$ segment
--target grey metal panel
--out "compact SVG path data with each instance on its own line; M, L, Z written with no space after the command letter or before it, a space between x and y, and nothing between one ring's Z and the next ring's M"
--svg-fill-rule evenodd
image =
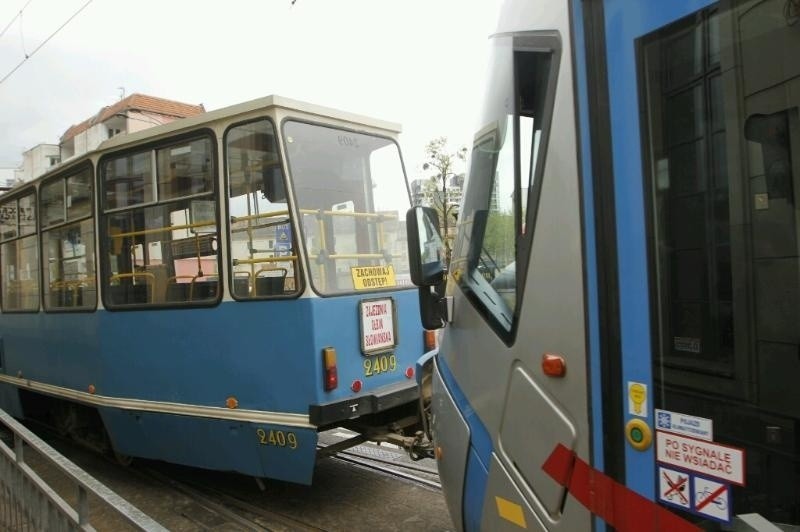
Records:
M546 531L587 532L592 529L592 515L573 498L569 497L564 501L563 514L554 519L541 519L541 509L534 510L528 501L531 500L510 480L511 474L494 454L490 466L487 493L492 495L485 498L482 513L481 530L494 532L515 531Z
M520 479L521 483L530 486L535 496L550 516L556 518L560 512L561 503L566 494L566 489L552 481L542 469L542 466L559 443L572 450L577 436L574 424L560 406L536 381L522 366L515 368L512 374L499 439L499 453L503 458L504 463L508 464L509 473Z
M520 325L515 343L509 348L494 333L460 290L449 287L454 299L453 322L442 335L441 352L470 402L492 436L497 449L509 387L515 368L522 368L538 388L530 394L548 398L546 402L559 408L543 415L568 418L574 429L574 450L584 460L591 463L588 400L588 389L581 224L575 105L573 86L572 44L567 1L560 0L507 1L497 33L525 31L560 32L562 48L550 135L545 160L541 194L520 318ZM551 478L532 477L519 480L521 492L543 521L549 520L549 513L535 502L534 491L543 493L559 489ZM567 362L567 375L561 379L544 376L540 366L543 353L559 353ZM530 440L526 445L538 456L552 451L552 436ZM486 492L487 509L494 503L493 483ZM507 468L512 466L509 456L499 456ZM585 520L586 510L576 510L579 520ZM529 419L542 415L529 407ZM589 529L578 525L574 530ZM571 516L561 516L570 523ZM508 448L508 439L502 443Z
M441 454L437 461L440 478L448 507L457 531L463 529L463 502L464 480L470 441L470 434L469 427L459 411L451 395L442 380L438 366L435 362L432 383L432 404L434 415L432 421L432 429L435 448L441 449Z

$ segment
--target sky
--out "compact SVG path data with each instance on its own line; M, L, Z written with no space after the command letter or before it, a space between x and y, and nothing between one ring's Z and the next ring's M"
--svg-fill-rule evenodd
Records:
M125 95L141 93L205 106L208 111L272 94L276 94L402 124L400 143L410 180L420 176L427 141L445 135L453 148L470 143L482 97L489 36L493 32L499 0L235 0L0 0L0 76L1 80L19 65L17 70L0 83L0 168L20 165L23 151L41 143L56 143L69 126L81 122ZM76 17L53 35L71 16Z

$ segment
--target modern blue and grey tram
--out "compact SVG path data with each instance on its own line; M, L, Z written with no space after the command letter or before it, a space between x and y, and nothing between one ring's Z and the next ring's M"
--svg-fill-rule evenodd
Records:
M440 347L420 360L417 375L430 411L430 429L447 502L457 528L467 530L800 530L800 59L800 3L796 0L679 0L659 3L634 0L508 0L503 6L492 42L485 101L476 131L451 263L446 265L435 212L415 207L407 216L412 280L418 285L424 326L440 329Z
M410 281L404 214L411 204L398 143L399 125L275 96L271 96L104 141L97 150L71 160L0 197L0 406L15 417L49 423L62 433L117 456L123 463L137 457L310 484L316 459L327 451L318 449L318 432L333 427L347 427L358 434L335 449L368 439L414 446L418 404L414 362L424 350L417 296Z

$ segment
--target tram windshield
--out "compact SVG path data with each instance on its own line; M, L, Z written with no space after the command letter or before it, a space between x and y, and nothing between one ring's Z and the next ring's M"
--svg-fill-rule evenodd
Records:
M288 120L284 126L284 138L287 160L293 182L303 241L309 260L310 279L315 290L322 295L411 286L408 261L404 215L410 204L399 148L392 139Z

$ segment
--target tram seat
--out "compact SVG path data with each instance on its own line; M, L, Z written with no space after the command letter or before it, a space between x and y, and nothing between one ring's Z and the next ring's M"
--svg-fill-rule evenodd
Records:
M218 280L216 276L205 276L206 281L198 281L199 276L181 275L168 277L167 285L166 298L167 302L180 302L199 301L213 299L217 296L218 284ZM178 281L183 278L185 281Z
M233 295L237 297L249 297L252 283L251 280L251 273L246 271L237 271L233 273L234 277L233 284Z
M192 298L192 290L195 277L190 275L178 275L169 277L167 280L166 294L165 294L167 302L181 302L190 301Z
M135 272L133 273L114 274L110 277L109 290L110 302L113 304L142 304L150 302L152 296L154 277L150 272Z
M288 272L287 268L263 268L257 272L255 282L256 296L274 295L282 295L284 291L285 280Z
M63 307L75 307L83 305L83 288L79 282L71 281L55 281L51 283L50 292L50 306L58 308Z
M219 281L215 277L212 280L200 281L194 281L191 295L191 299L195 301L202 300L216 299Z

